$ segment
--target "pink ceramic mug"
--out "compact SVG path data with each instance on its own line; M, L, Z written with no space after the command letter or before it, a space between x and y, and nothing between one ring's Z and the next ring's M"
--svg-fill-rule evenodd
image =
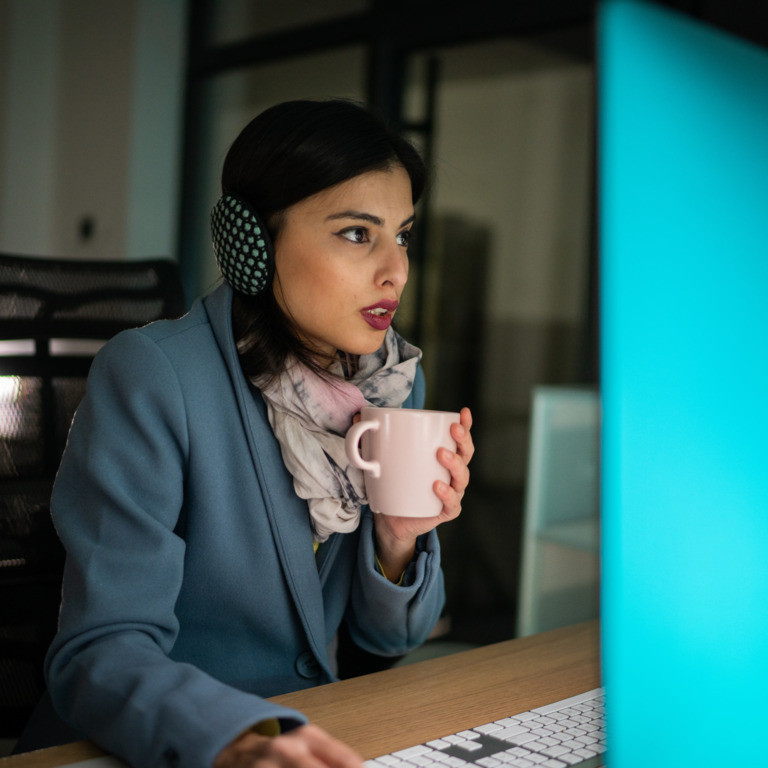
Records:
M360 421L352 426L346 436L346 453L353 465L364 471L365 483L370 506L373 511L395 516L428 517L438 515L442 509L442 502L435 493L433 487L435 480L450 482L450 472L437 461L437 451L441 446L456 452L456 443L450 434L450 424L459 422L459 414L451 412L366 406L362 408Z

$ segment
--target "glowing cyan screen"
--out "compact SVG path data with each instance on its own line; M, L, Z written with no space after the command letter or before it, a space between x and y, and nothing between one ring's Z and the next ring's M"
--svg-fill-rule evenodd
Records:
M768 665L768 158L768 51L667 9L637 0L608 0L600 6L598 68L601 278L602 514L602 601L603 669L607 695L609 767L756 765L750 750L764 740Z

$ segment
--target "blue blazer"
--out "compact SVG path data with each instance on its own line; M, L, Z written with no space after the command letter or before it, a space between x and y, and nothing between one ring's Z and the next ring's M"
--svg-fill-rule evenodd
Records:
M267 697L335 680L334 667L327 650L343 617L359 646L382 655L402 655L426 640L443 607L444 593L436 532L422 536L402 587L391 584L375 567L372 517L367 509L356 532L334 535L314 554L307 505L295 493L260 396L251 389L239 366L231 326L231 290L224 285L194 306L187 316L119 334L103 348L94 361L85 398L77 412L52 496L53 520L67 552L60 626L46 660L46 680L55 711L72 729L136 766L211 766L220 749L255 722L278 717L286 728L306 721L302 714L265 701ZM425 391L421 372L405 407L421 407Z

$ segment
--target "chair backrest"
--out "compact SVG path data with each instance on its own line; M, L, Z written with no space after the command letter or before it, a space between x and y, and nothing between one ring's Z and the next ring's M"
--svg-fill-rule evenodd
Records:
M596 610L599 585L599 442L600 402L598 392L587 388L540 386L533 391L532 422L524 509L523 542L518 618L518 634L526 635L592 617Z
M55 631L64 554L51 523L49 504L50 492L72 418L84 392L87 375L95 351L116 332L157 319L181 315L186 307L177 263L164 259L137 261L77 261L0 254L0 738L17 736L42 690L42 657Z
M599 396L595 390L586 388L552 387L541 386L535 389L533 396L532 420L526 501L526 518L540 530L549 528L553 525L596 519L598 512L599 439Z

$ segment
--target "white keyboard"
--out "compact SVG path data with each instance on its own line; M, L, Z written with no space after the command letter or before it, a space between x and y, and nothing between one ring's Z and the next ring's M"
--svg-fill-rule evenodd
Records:
M567 768L574 765L580 768L597 768L605 764L604 688L599 688L548 705L453 734L367 761L366 768L469 768L474 765L483 768Z

